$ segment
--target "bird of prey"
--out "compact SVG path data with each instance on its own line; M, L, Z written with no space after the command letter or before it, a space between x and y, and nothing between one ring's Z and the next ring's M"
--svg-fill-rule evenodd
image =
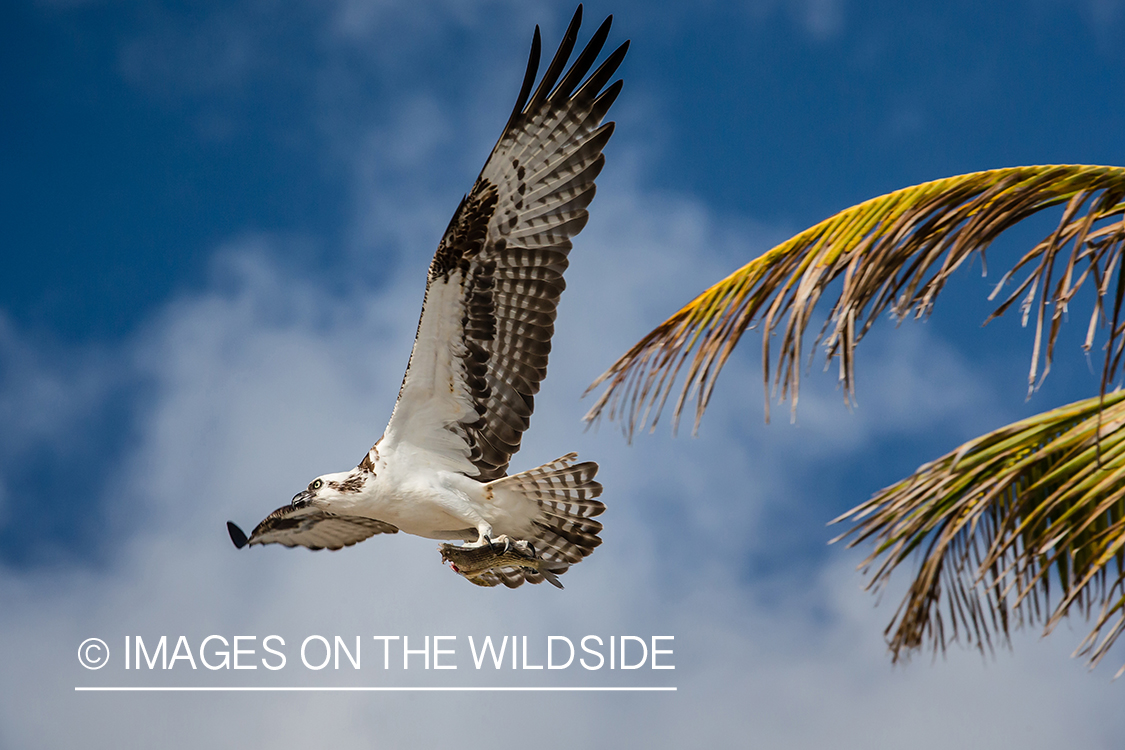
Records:
M608 36L612 16L606 19L567 70L582 19L579 6L555 55L534 91L542 43L536 26L527 69L515 107L472 189L462 200L441 239L429 270L417 335L397 400L385 432L353 470L318 476L287 505L268 515L248 536L230 521L227 527L235 546L277 543L291 547L340 549L381 533L403 532L433 539L463 541L467 546L530 544L547 575L535 566L498 566L471 580L478 585L511 587L548 580L591 553L600 542L601 485L595 481L597 463L581 462L573 452L529 471L507 475L509 463L529 425L535 396L545 375L556 313L573 236L583 229L614 123L602 121L621 89L621 80L609 83L627 52L627 41L592 69Z

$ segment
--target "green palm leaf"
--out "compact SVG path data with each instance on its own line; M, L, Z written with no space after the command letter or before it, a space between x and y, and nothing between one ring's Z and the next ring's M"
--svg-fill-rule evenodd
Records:
M1108 328L1100 396L1018 422L964 444L836 520L853 519L850 545L872 539L876 548L862 566L871 573L869 587L883 587L894 569L920 551L920 568L886 632L895 659L929 642L935 652L960 636L984 650L1024 623L1043 622L1048 633L1073 610L1095 621L1079 650L1097 664L1125 628L1125 392L1105 393L1121 366L1125 342L1123 254L1125 243L1125 167L1068 165L1008 168L957 176L904 189L849 208L784 242L710 288L646 336L592 385L609 384L586 418L620 418L629 437L638 426L655 425L683 369L685 375L672 412L674 428L686 403L694 397L696 428L709 400L716 378L746 329L761 324L767 413L771 392L797 405L803 337L818 300L837 279L841 289L812 347L823 341L829 361L838 357L845 400L855 397L854 349L879 315L888 310L898 318L927 315L951 274L976 252L981 255L1004 230L1045 209L1062 206L1058 226L1005 273L993 296L1019 272L1025 275L989 318L999 316L1019 301L1025 326L1034 312L1036 330L1029 374L1029 391L1049 372L1061 323L1071 300L1089 280L1094 299L1084 346L1091 349L1099 323ZM782 327L776 366L771 368L771 338Z
M1125 428L1125 392L1117 391L1102 398L1092 398L1017 422L971 441L917 471L834 521L852 519L856 524L840 538L851 537L849 547L872 538L876 547L861 567L870 572L869 588L884 586L892 571L915 551L925 549L917 575L886 631L894 659L929 642L935 652L960 635L981 649L991 648L994 636L1007 640L1011 628L1027 623L1043 622L1048 633L1072 610L1094 619L1094 626L1077 651L1090 657L1091 667L1103 657L1125 626Z
M1102 392L1121 362L1123 337L1120 316L1124 288L1118 270L1125 239L1125 167L1062 165L1006 168L956 176L903 189L849 208L789 239L711 287L642 339L591 386L610 384L585 418L593 421L603 414L621 419L628 435L646 422L653 428L685 365L684 381L672 411L675 426L687 401L694 396L696 428L707 405L718 374L748 326L760 324L763 330L763 370L768 418L771 372L771 337L785 319L773 381L774 393L797 404L803 335L819 299L831 282L842 277L842 289L813 345L824 342L829 360L838 357L845 398L855 397L854 347L881 313L889 308L898 317L927 315L951 274L974 253L982 254L1000 232L1049 207L1065 206L1058 227L1025 255L1001 281L1026 268L1027 276L993 314L998 316L1021 298L1025 324L1034 309L1036 333L1028 387L1049 370L1060 322L1070 300L1089 279L1097 292L1085 346L1091 347L1098 319L1105 319L1103 302L1116 275Z

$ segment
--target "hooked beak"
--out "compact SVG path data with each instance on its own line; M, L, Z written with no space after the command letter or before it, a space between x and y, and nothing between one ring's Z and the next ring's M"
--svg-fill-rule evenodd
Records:
M295 495L292 499L291 503L292 507L297 508L305 507L310 504L313 495L307 490L303 490Z

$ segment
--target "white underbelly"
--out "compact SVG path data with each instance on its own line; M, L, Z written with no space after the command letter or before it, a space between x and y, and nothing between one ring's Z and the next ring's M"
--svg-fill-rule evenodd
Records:
M472 519L480 516L478 496L483 496L482 485L465 476L414 465L407 467L385 467L373 494L357 499L352 512L392 524L406 533L433 539L463 539L469 530L475 539L476 522Z
M475 525L449 511L449 498L443 498L437 493L426 493L418 492L395 498L389 501L357 504L355 511L357 515L362 515L392 524L406 533L433 539L447 539L462 538L466 529L473 529Z
M446 472L419 472L402 480L382 482L378 491L365 498L358 498L350 512L392 524L405 533L433 539L475 539L479 523L483 522L491 526L493 535L505 534L521 538L531 531L530 523L537 510L536 504L521 495L502 490L495 492L470 477ZM387 480L396 478L392 474Z

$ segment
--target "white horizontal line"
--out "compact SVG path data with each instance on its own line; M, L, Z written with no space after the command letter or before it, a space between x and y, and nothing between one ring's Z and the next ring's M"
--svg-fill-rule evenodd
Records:
M355 687L303 687L293 686L271 687L251 687L231 686L221 687L111 686L96 686L94 687L75 687L74 690L80 692L673 692L677 691L677 687L518 687L514 686L420 687L361 686Z

